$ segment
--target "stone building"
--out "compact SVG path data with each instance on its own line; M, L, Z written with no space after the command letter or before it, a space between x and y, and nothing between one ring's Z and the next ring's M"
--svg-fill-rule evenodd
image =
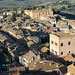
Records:
M25 65L23 66L28 67L28 63L32 62L32 61L40 59L40 55L37 55L31 51L29 51L29 52L23 55L19 56L19 60L20 64Z
M58 30L62 31L66 31L69 30L68 22L61 20L56 23L56 27L58 27Z
M62 32L58 32L60 33L56 33L50 34L50 51L51 55L54 55L58 57L61 57L71 53L75 53L75 35L72 34L68 32L69 33Z
M31 17L33 19L40 19L40 16L49 15L53 15L53 12L50 6L49 9L45 9L37 10L39 9L33 10L25 10L25 13Z
M13 13L17 14L16 13L16 11L7 11L2 14L4 15L8 15L12 16Z
M75 29L75 20L68 20L68 24L70 27L71 28Z

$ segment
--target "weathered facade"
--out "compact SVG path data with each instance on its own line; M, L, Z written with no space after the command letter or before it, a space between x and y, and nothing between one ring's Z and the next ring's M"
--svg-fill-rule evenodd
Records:
M34 55L36 54L31 51L27 52L29 53L19 56L19 60L20 64L24 65L24 66L28 67L28 63L29 63L35 60L40 59L40 56L38 55Z
M35 10L25 10L25 13L31 17L33 19L40 19L40 16L49 15L53 15L53 12L51 8L49 6L49 9L45 9L37 10L39 9Z
M64 56L70 53L75 53L75 35L70 34L72 33L67 33L61 32L63 33L50 34L50 50L51 54L56 55L54 56L60 57Z

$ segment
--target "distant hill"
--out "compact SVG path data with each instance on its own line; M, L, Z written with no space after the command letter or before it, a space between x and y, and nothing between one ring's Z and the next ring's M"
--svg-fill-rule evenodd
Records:
M49 2L60 1L62 0L0 0L0 8L15 8L19 7L22 8L26 7L30 7L44 3L48 2L47 3Z
M5 3L14 2L29 2L29 3L31 2L38 3L36 2L40 3L49 2L47 1L51 2L60 1L62 0L0 0L2 2L7 2Z
M20 2L32 2L36 3L37 2L42 2L40 3L45 2L49 2L47 1L53 2L57 1L61 1L63 0L0 0L2 2L7 2L5 3L13 2L17 2L15 1ZM75 0L64 0L64 1L68 1L75 2Z
M0 0L1 1L27 1L27 0ZM29 0L28 1L32 1L33 0ZM53 0L56 1L58 0ZM36 0L36 1L37 1L38 0ZM49 0L49 1L50 1L51 0Z
M0 11L2 9L15 8L20 8L31 7L37 5L43 4L46 3L44 4L48 3L47 4L51 2L59 1L63 1L61 0L0 0ZM71 2L75 2L74 0L70 0Z

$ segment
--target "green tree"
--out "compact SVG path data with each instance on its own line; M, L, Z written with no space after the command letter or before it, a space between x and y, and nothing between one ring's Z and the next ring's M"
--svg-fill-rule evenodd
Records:
M33 10L35 10L37 8L33 6L32 9Z
M20 14L20 17L22 17L22 14Z
M16 14L17 17L20 17L20 14Z
M24 10L21 10L21 14L24 14Z
M24 10L30 10L30 8L24 8Z
M45 6L43 5L39 6L42 8L45 8Z
M27 8L24 8L24 10L27 10Z
M56 16L56 19L57 21L62 19L61 18L60 16Z
M16 15L17 14L13 13L11 19L13 22L16 21Z
M70 6L72 5L68 5L68 8L72 7Z
M12 10L17 12L17 8L13 8Z

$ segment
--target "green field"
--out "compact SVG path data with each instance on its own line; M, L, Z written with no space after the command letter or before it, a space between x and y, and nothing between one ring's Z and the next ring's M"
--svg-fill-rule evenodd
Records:
M63 7L67 7L69 5L65 5L59 4L51 7L54 8L59 9Z
M12 8L16 7L14 8L21 7L19 8L29 7L37 5L44 3L53 2L57 0L0 0L0 8L4 7L5 8ZM62 0L58 0L60 1Z
M61 1L63 0L0 0L0 8L3 8L1 7L6 8L14 8L21 7L19 8L29 7L37 5L44 4L45 2L45 4L49 2ZM59 8L63 6L67 6L65 5L60 6L62 5L60 5L58 5L54 7L55 9L55 7ZM75 0L69 0L70 2L75 3ZM67 0L65 0L65 1L66 1Z

